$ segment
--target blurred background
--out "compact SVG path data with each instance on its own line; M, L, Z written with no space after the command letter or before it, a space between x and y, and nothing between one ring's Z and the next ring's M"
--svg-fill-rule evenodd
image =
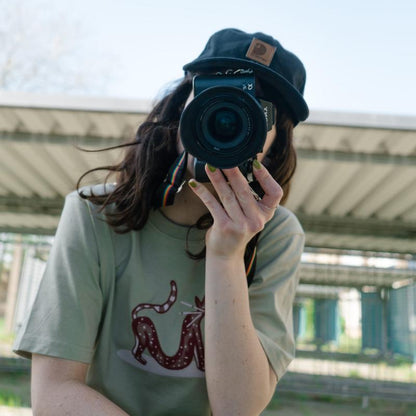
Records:
M29 310L46 263L65 195L73 189L79 176L88 169L120 160L120 152L82 153L75 146L96 149L117 144L130 139L157 98L161 97L174 81L182 77L182 66L199 55L212 32L228 27L268 33L301 58L307 70L305 97L311 110L310 118L294 130L299 161L287 207L295 212L306 231L306 247L301 266L301 281L294 306L294 326L297 339L297 357L278 386L276 395L265 415L345 415L349 414L416 415L416 108L414 75L416 71L416 3L410 0L386 1L314 2L303 0L289 4L280 0L211 2L130 0L113 1L103 0L0 0L0 414L30 414L29 363L12 355L11 344ZM97 173L90 181L102 181Z

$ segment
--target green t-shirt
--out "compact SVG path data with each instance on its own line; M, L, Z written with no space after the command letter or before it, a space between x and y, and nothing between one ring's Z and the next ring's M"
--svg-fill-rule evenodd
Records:
M104 220L104 215L91 203L82 199L74 192L67 197L47 266L31 311L15 341L14 350L19 354L30 358L31 352L78 361L90 364L86 382L133 416L182 415L210 415L210 410L204 374L204 260L192 260L185 252L185 247L197 254L204 246L205 232L176 224L165 218L159 210L153 210L143 230L117 234ZM258 244L257 269L249 294L252 319L262 345L279 380L294 356L292 305L298 281L298 268L304 243L304 234L295 216L284 207L280 207L262 232Z

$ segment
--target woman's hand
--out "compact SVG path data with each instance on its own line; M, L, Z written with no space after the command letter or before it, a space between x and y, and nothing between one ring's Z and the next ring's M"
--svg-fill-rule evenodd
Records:
M211 213L214 221L213 226L208 230L206 242L207 249L212 254L225 257L239 256L243 255L247 244L256 233L260 232L272 217L283 195L282 189L265 168L256 159L253 164L253 173L265 193L261 200L255 197L247 181L238 168L227 169L221 170L226 175L226 180L221 171L210 166L205 167L208 176L217 194L217 198L202 184L192 179L188 182L191 188L195 192Z
M205 293L205 365L208 394L213 414L224 415L259 415L270 400L275 388L276 378L260 342L251 318L248 289L244 260L244 254L247 244L254 235L263 229L264 225L272 218L283 194L282 189L259 162L255 162L253 172L259 183L265 192L263 199L256 198L247 181L238 168L221 170L206 167L207 174L214 188L213 194L203 185L192 180L188 183L210 212L214 221L206 236ZM236 385L235 380L241 381Z

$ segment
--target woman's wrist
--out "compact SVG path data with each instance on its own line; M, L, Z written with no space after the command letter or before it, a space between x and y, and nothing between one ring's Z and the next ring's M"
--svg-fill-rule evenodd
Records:
M232 280L238 281L245 278L246 274L245 271L244 256L244 252L240 253L219 254L214 251L209 251L207 248L206 257L206 282L214 282L221 280L230 282Z
M226 252L217 250L215 247L210 247L208 244L206 247L206 259L212 261L221 262L225 264L230 263L235 264L241 262L244 264L245 247L233 250Z

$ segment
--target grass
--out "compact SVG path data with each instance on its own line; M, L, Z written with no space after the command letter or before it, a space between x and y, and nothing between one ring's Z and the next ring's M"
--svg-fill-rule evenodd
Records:
M10 406L15 407L30 407L30 375L26 373L21 374L5 373L0 373L0 405Z
M19 407L30 407L30 375L27 371L12 372L9 371L5 372L0 372L0 406ZM0 318L0 355L3 354L9 355L11 351L14 335L6 332L4 318Z
M306 394L284 393L280 393L277 389L277 393L273 398L266 411L262 412L262 416L371 416L416 416L416 405L404 403L393 403L381 400L369 400L367 405L364 409L362 399L347 399L330 396L311 396ZM0 406L30 407L30 374L20 374L0 373Z
M0 406L17 407L23 407L22 402L22 398L12 392L6 391L0 391Z
M272 400L267 410L261 416L366 416L370 415L379 416L416 416L416 408L415 404L396 403L392 404L380 400L376 402L369 400L368 407L363 409L361 399L341 399L333 397L312 397L305 395L284 393L278 393ZM19 407L30 407L30 376L29 372L11 373L0 373L0 406ZM411 369L411 364L408 359L394 357L388 362L379 361L377 365L381 372L385 369L395 367L409 376L409 381L415 381L416 374ZM360 351L359 340L349 338L342 334L339 346L343 351L353 354ZM0 318L0 356L3 349L9 349L13 341L13 334L5 333L4 319ZM352 363L361 361L366 362L366 355L361 353L352 358ZM357 369L352 368L348 376L360 379L361 375ZM307 341L303 340L305 349L313 355L313 351ZM320 352L325 354L325 350Z
M359 416L416 416L416 407L414 404L402 403L393 403L382 400L369 400L364 408L362 399L351 399L336 398L331 396L313 397L301 394L287 393L276 393L267 409L261 416Z

